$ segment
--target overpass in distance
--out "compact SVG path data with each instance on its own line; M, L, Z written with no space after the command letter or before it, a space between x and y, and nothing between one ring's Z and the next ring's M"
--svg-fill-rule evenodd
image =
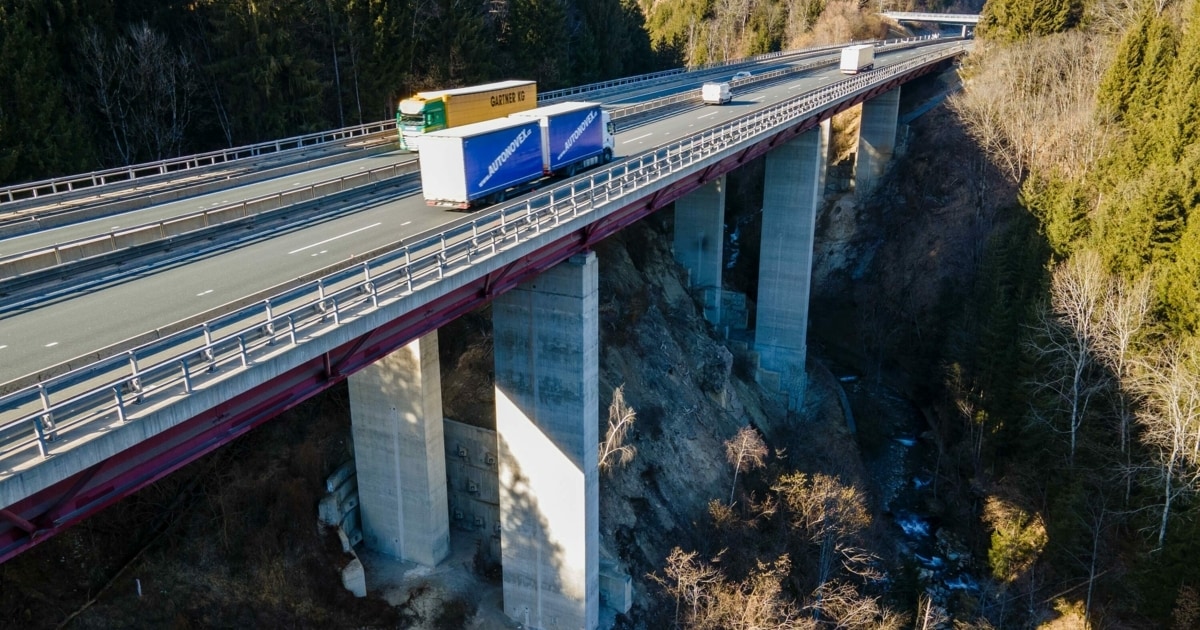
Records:
M757 351L761 357L760 382L796 407L803 395L808 281L816 205L823 182L829 117L857 104L865 104L856 185L865 192L882 173L894 146L899 86L956 58L970 44L945 39L882 45L874 71L846 79L836 71L836 51L758 60L755 76L735 83L732 105L695 109L696 87L709 73L666 73L646 83L630 82L568 96L603 99L618 120L617 161L519 199L465 216L424 206L414 179L400 172L408 156L389 151L293 171L281 177L149 207L134 222L164 226L188 212L190 230L211 225L210 210L389 167L393 192L348 200L334 214L194 257L177 251L142 268L93 278L55 294L0 304L0 416L0 561L12 556L212 450L323 389L349 379L363 526L368 546L407 559L434 565L446 554L445 464L437 461L442 439L436 344L436 328L489 301L493 302L504 584L506 612L532 627L596 627L598 558L596 261L591 245L672 202L676 202L675 253L698 286L719 289L725 174L764 154L767 158ZM21 253L84 241L129 225L129 213L70 224L50 239L40 230L0 241L0 259L33 262ZM367 480L386 487L374 497L363 488Z
M900 22L932 23L942 25L957 25L961 27L960 36L968 37L969 32L967 28L977 26L980 18L980 14L951 14L945 13L911 12L888 11L879 14L885 17Z

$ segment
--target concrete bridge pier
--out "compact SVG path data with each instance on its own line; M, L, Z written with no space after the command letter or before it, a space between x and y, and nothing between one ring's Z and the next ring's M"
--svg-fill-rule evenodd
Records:
M496 411L499 457L501 536L504 612L527 628L583 630L597 629L599 610L598 401L598 264L593 251L577 255L497 298L493 304Z
M885 172L895 150L900 96L900 88L898 87L863 103L861 115L860 132L855 169L855 191L860 198L868 195L875 187Z
M689 271L689 285L702 291L706 319L715 324L721 322L721 301L726 177L722 175L675 202L673 249L675 259Z
M965 23L961 27L960 37L966 38L967 37L968 27Z
M394 557L428 566L436 566L449 553L449 525L437 332L433 331L349 377L352 427L363 538L368 548Z
M829 121L825 121L819 128L807 132L766 155L758 297L754 347L759 356L758 382L765 387L778 390L786 399L789 410L799 410L803 403L806 386L805 359L815 220L823 195L830 131Z

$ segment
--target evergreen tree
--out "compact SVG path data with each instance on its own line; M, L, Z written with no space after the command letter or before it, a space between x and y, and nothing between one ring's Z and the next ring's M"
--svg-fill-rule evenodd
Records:
M1168 267L1164 275L1161 292L1161 298L1164 312L1173 329L1191 336L1200 335L1200 221L1191 221L1181 239L1175 259Z
M989 0L984 6L977 32L980 36L1005 42L1013 42L1033 36L1041 36L1065 31L1075 26L1079 21L1083 12L1083 0Z
M507 44L517 72L539 81L539 91L564 87L570 83L570 67L571 53L567 12L563 0L510 0L507 30Z
M96 165L92 146L83 130L79 98L73 98L62 72L63 64L56 48L53 28L56 23L61 24L68 16L37 3L8 0L0 5L0 79L5 87L0 90L0 182L20 182L83 171Z

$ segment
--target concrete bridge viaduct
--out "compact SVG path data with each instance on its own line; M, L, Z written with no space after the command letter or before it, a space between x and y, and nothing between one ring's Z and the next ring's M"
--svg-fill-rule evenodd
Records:
M496 423L504 600L507 614L531 628L596 628L600 604L598 428L599 424L598 259L594 252L582 250L493 300ZM435 565L448 554L450 522L438 370L437 334L435 330L349 377L363 534L368 547L422 564ZM799 410L805 396L806 337L816 215L825 185L831 118L835 107L771 147L766 154L761 252L754 348L760 363L758 382L779 395L791 410ZM713 171L675 201L674 253L696 287L717 288L705 316L718 322L722 281L726 174ZM868 193L883 174L895 148L900 90L897 85L864 100L854 182L859 195ZM611 603L622 601L621 584L610 579L605 599Z
M42 412L33 412L42 459L21 467L2 486L10 554L123 496L116 490L141 487L334 383L349 380L361 528L368 547L399 558L434 566L448 554L450 521L436 328L487 301L493 304L496 442L489 456L498 479L505 612L531 629L597 628L600 608L598 425L598 260L592 245L666 205L675 203L674 252L696 286L720 290L726 174L760 155L766 158L761 256L754 348L759 357L758 382L797 410L804 400L807 317L815 219L824 186L832 115L862 103L862 123L854 181L860 195L875 187L895 149L900 85L940 67L966 49L949 42L921 56L831 85L655 149L507 208L484 213L443 233L439 245L415 244L383 256L384 261L293 289L258 310L250 325L222 338L213 324L191 338L170 341L177 357L155 368L137 366L87 399L82 393L56 408L112 420L122 431L101 432L50 459ZM608 585L609 601L620 604L620 580ZM147 461L139 448L157 459L151 473L139 468ZM134 453L126 463L111 463L114 453ZM718 298L705 316L720 319Z

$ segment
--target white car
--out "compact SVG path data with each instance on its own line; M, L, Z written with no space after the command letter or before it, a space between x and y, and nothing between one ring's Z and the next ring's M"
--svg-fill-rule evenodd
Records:
M753 75L748 71L739 71L734 75L732 79L735 80L750 78Z

